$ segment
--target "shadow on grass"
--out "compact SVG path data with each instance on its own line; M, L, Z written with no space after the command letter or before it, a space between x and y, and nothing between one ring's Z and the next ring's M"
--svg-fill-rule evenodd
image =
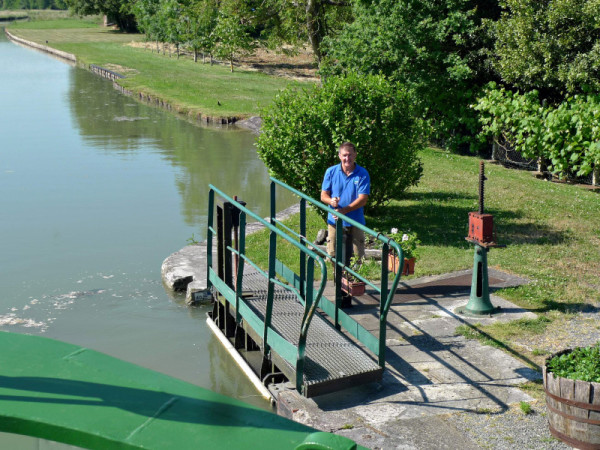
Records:
M551 300L543 300L543 305L537 308L533 307L528 308L529 311L536 313L543 313L552 311L556 311L567 314L588 313L596 313L600 312L600 308L596 306L584 302L570 303L562 303L557 301Z
M388 233L394 227L402 231L411 231L417 233L422 245L439 246L451 246L461 248L468 248L470 244L464 240L468 233L469 212L477 210L477 197L456 193L407 193L403 199L414 204L399 204L389 205L369 212L374 215L368 217L368 227ZM494 216L494 224L498 237L499 243L509 245L521 244L544 245L557 245L565 242L569 238L566 233L526 219L522 214L512 211L489 208L484 211ZM473 203L473 206L449 205L451 201L463 203Z

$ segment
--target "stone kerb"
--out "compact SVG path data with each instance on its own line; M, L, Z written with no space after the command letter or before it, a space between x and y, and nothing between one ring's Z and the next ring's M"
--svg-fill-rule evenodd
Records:
M161 268L161 274L164 285L169 289L176 291L186 291L186 303L192 305L211 300L211 294L207 287L206 272L207 274L207 253L206 242L187 246L167 257L163 262ZM299 206L297 203L275 215L278 220L283 220L288 217L299 212ZM254 222L247 225L246 234L252 234L264 228L263 224ZM214 242L213 249L213 257L216 261L216 242Z

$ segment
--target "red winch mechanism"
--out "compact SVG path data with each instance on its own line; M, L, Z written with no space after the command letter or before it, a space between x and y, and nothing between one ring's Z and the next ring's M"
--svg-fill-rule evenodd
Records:
M469 227L467 241L475 245L474 265L473 270L471 290L469 301L465 307L459 309L458 312L470 315L490 315L499 312L500 309L493 306L490 300L489 292L487 258L487 253L491 247L504 247L496 243L496 237L494 229L493 215L489 214L484 214L484 182L486 178L484 174L484 161L480 161L479 186L479 212L469 212Z
M487 247L495 246L495 236L493 220L493 214L484 214L484 181L487 179L484 174L484 161L480 161L479 186L479 210L476 212L469 212L469 224L467 240L475 244L478 244Z

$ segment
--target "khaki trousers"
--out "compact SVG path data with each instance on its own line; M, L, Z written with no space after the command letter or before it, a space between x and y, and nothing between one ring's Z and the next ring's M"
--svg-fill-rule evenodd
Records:
M364 259L365 249L365 236L363 231L355 227L348 227L352 232L352 242L353 254L357 255L361 260ZM328 224L327 249L328 254L332 257L335 257L335 248L336 230L335 226Z

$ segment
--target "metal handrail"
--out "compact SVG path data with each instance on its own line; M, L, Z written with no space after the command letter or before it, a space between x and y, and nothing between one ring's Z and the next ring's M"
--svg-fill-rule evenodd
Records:
M337 268L341 269L335 271L335 308L333 312L333 319L336 327L343 325L344 321L352 323L353 327L363 328L341 310L341 276L342 270L347 271L372 287L380 294L380 319L378 341L376 345L371 345L364 341L364 333L356 332L345 326L346 330L352 334L374 352L377 356L380 367L385 367L385 350L387 315L391 306L395 292L399 283L403 266L404 256L402 248L391 238L376 232L341 213L335 211L336 221L336 255L340 255L342 246L342 220L361 230L365 233L375 238L383 243L382 250L382 260L381 287L377 287L336 258L329 257ZM276 206L275 201L275 185L279 185L300 198L300 233L296 233L286 227L286 229L293 233L306 245L312 245L306 238L306 202L328 213L333 211L330 207L318 201L282 182L271 176L271 223L282 224L275 217ZM393 280L390 288L388 288L388 255L391 247L395 251L399 259L400 267ZM302 262L301 265L300 286L307 282L302 276Z
M264 354L267 355L271 346L277 350L277 344L269 344L269 331L275 332L270 326L274 299L274 284L282 284L276 278L275 270L276 252L276 236L280 237L298 248L304 257L308 256L307 289L299 292L292 289L296 295L300 294L304 301L304 312L297 347L298 351L296 361L296 387L300 392L304 384L303 377L306 349L306 343L309 326L325 288L327 280L327 268L325 262L320 256L280 230L274 225L268 222L211 184L209 184L209 202L207 237L207 287L211 288L210 273L215 271L212 267L212 238L215 231L213 224L214 217L215 193L241 211L240 218L240 243L238 269L238 278L236 284L236 307L241 299L243 302L241 290L244 263L250 259L245 255L245 240L246 214L265 226L270 232L269 270L266 277L268 281L267 298L267 309L265 315L263 331ZM313 292L315 260L319 266L322 276L317 292ZM259 272L265 275L264 271Z

